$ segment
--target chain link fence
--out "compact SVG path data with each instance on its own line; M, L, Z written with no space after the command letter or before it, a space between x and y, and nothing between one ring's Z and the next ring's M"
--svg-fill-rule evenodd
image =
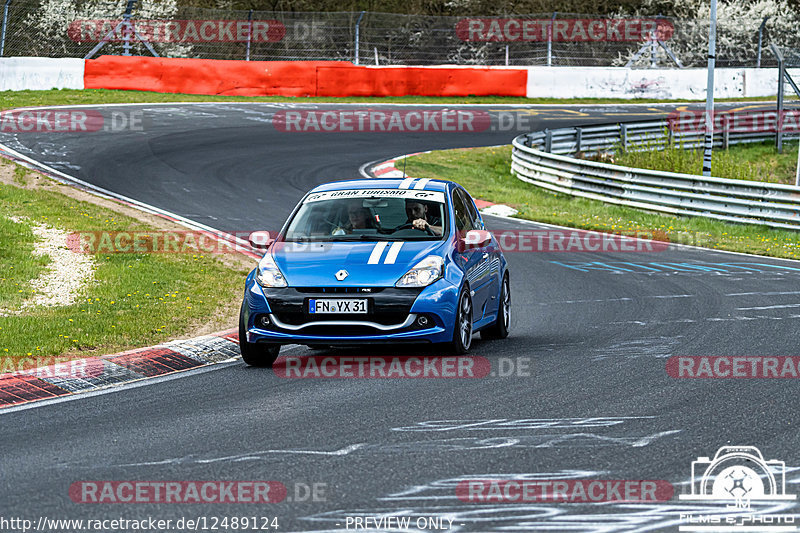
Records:
M2 56L86 57L91 54L123 54L214 59L244 59L256 61L295 60L336 60L368 65L457 65L574 66L695 67L705 66L709 21L662 17L628 18L566 13L544 13L491 18L406 15L366 12L300 12L244 11L179 7L174 0L127 2L88 2L76 0L2 0ZM760 33L758 25L727 24L722 19L718 25L718 67L774 67L777 63L765 46L772 38L769 23ZM780 36L782 45L800 48L800 33L792 32ZM124 23L128 5L134 3L129 26Z

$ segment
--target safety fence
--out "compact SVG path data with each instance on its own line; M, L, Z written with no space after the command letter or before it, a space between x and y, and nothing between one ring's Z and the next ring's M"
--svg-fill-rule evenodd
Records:
M704 132L694 115L684 122L681 117L664 120L546 130L518 136L513 142L511 170L522 181L556 192L668 214L699 216L727 221L761 224L777 228L800 229L800 187L789 185L701 176L627 167L582 158L594 155L596 160L606 158L618 150L640 151L661 149L672 144L688 149L703 147ZM782 130L783 138L800 136L800 114L794 113L779 120L776 112L740 117L722 114L715 119L719 131L715 138L715 146L724 147L730 144L760 142L775 138L777 129Z
M370 65L416 65L453 64L464 65L694 67L704 65L708 28L708 20L560 13L540 13L487 17L426 16L368 12L319 12L243 11L179 6L175 0L137 1L131 10L128 1L90 2L75 0L0 0L2 23L0 56L65 57L83 58L101 54L274 61L344 61ZM800 46L795 20L757 17L747 18L746 22L719 19L717 65L721 67L756 67L776 65L773 57L765 51L767 42L774 41L787 46Z

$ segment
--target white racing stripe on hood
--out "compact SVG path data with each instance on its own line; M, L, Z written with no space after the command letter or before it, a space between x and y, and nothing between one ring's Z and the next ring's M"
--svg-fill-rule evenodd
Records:
M406 178L399 184L399 189L409 189L415 178Z
M384 264L394 264L404 242L394 242L391 246L387 254Z
M414 186L414 190L423 190L430 180L429 178L423 178Z
M385 248L389 242L383 241L376 244L371 253L368 260L368 264L378 264Z

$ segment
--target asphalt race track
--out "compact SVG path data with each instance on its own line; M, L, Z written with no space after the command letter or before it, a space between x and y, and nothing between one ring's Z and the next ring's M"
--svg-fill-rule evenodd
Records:
M791 379L674 379L664 368L669 356L797 356L800 321L800 263L687 248L672 248L659 252L510 253L514 326L508 340L485 342L476 337L471 353L493 361L529 362L531 375L491 376L481 379L281 379L269 370L249 368L239 361L121 389L31 408L0 411L1 447L0 505L2 517L111 519L118 518L278 517L281 531L344 531L347 516L447 517L452 532L568 531L593 532L678 531L679 513L702 509L703 503L677 499L687 489L693 461L726 445L757 446L766 458L786 462L786 493L800 494L800 418L797 382ZM266 104L168 105L119 108L144 111L144 131L112 133L0 135L2 144L75 177L225 231L278 229L300 196L317 183L357 175L362 164L422 150L508 144L517 131L382 133L284 133L273 127L272 115L288 107ZM67 494L71 483L84 480L278 480L288 487L290 501L268 505L226 504L75 504ZM676 488L673 500L659 503L484 503L459 501L455 488L459 480L498 478L520 479L590 478L670 481ZM487 107L492 113L516 109L534 129L662 116L669 107ZM757 504L775 514L800 518L797 500ZM536 228L535 224L485 217L491 230ZM317 351L341 355L410 353L397 348ZM325 487L317 502L303 497L305 486ZM293 353L313 353L297 346Z

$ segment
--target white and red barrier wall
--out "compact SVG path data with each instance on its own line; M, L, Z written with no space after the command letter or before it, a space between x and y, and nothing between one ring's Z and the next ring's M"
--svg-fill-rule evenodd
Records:
M167 93L249 96L313 96L334 97L357 96L512 96L536 98L614 98L701 99L705 97L706 69L631 69L619 67L473 67L448 65L438 66L357 66L347 62L323 61L237 61L167 58L102 56L91 60L64 58L0 58L0 90L95 89L143 90ZM716 70L715 97L720 98L774 96L777 92L777 74L776 69L721 68ZM789 70L793 76L800 78L800 69Z

